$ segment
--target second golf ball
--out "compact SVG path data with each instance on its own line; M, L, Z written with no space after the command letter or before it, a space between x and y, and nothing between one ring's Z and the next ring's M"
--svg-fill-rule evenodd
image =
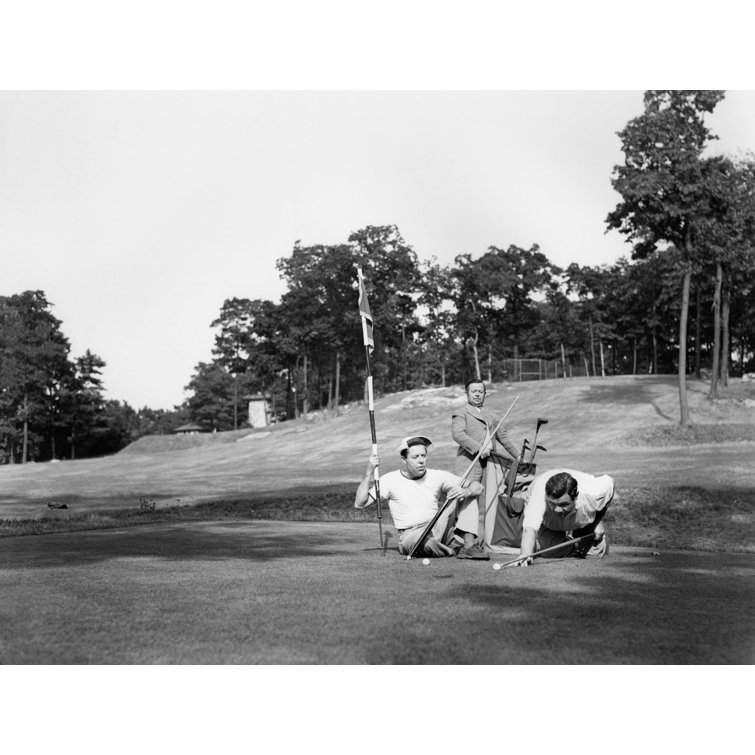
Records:
M495 563L493 567L494 570L500 570L502 567L500 563Z
M428 565L430 564L430 560L428 558L424 558L422 563L427 566Z

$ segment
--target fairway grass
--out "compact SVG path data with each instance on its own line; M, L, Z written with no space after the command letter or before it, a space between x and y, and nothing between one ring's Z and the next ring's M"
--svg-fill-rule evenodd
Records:
M494 571L491 563L438 559L425 566L418 560L406 561L395 549L395 533L384 556L380 554L377 525L358 523L216 521L150 525L129 528L6 539L0 552L0 588L4 597L0 611L0 660L5 664L520 664L556 663L645 664L752 663L755 616L752 588L754 556L615 548L606 560L539 560L531 568Z

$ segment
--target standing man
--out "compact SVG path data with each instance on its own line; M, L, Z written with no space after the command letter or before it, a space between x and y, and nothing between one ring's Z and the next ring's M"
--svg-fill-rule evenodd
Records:
M460 476L464 473L482 446L487 432L491 432L498 425L498 418L483 407L486 396L486 387L483 381L475 379L467 382L465 386L468 404L452 413L452 437L458 445L454 471ZM483 451L475 463L468 477L471 481L482 482L484 478L484 471L491 453L496 451L494 445L497 440L515 460L519 455L519 451L509 437L503 424L497 431L490 448ZM478 515L483 524L485 518L484 503L478 505ZM483 548L478 543L477 548Z
M452 436L458 445L455 467L456 474L463 474L481 447L488 430L492 431L498 423L498 418L483 407L486 396L486 385L480 380L471 380L465 386L468 404L452 413ZM501 426L496 433L495 438L515 460L519 455L519 451L508 435L505 428ZM484 466L492 449L483 451L469 476L471 480L482 481Z
M409 554L443 501L456 500L456 506L450 505L435 525L422 547L424 556L452 556L480 560L489 560L489 556L475 543L478 517L476 507L469 505L484 490L480 482L461 482L461 478L449 472L427 468L427 454L431 441L422 435L403 438L399 447L402 464L401 469L380 476L380 499L386 499L399 537L399 553ZM375 501L374 469L379 465L379 455L371 454L365 474L358 487L355 498L355 508L362 509ZM455 508L459 510L455 526L449 526L449 519Z
M608 543L603 519L614 495L614 479L608 475L594 476L587 473L565 469L554 469L537 476L526 494L527 501L524 514L522 540L520 556L529 556L539 550L567 542L569 532L575 538L593 533L594 539L555 551L552 557L556 558L570 556L584 557L588 555L602 558L608 553ZM532 558L522 559L519 565L526 566L532 563Z

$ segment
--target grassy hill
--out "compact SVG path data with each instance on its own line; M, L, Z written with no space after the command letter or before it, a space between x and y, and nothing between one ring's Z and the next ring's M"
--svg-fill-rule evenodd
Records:
M373 518L373 513L352 512L349 503L372 448L367 408L361 403L343 407L340 416L315 414L269 428L192 436L154 436L142 438L117 455L101 459L0 466L0 519L13 520L91 518L93 527L101 513L123 510L148 518L176 507L192 507L197 513L228 512L224 505L256 507L255 516L302 518L301 506L310 506L312 518ZM532 440L538 416L549 419L538 439L548 450L538 456L539 470L560 466L613 475L624 500L694 501L709 509L711 499L735 504L733 527L747 526L752 540L752 499L755 483L755 385L736 380L721 400L707 400L708 383L691 380L687 386L693 426L679 428L678 388L674 376L624 376L491 385L486 405L502 414L519 395L506 426L518 446L525 436ZM431 465L452 468L456 448L450 434L451 410L466 403L463 389L459 386L409 391L376 399L375 418L384 471L398 465L397 445L401 437L419 432L432 438ZM67 505L68 509L49 509L48 502ZM142 511L146 500L156 511Z

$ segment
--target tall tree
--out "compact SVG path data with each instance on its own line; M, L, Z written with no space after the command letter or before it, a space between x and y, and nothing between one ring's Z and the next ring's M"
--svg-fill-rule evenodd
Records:
M61 391L72 371L72 365L68 358L70 347L67 339L61 331L61 322L50 311L51 305L42 291L37 290L0 298L0 391L5 412L15 412L15 420L21 425L21 460L24 464L29 458L31 441L36 445L46 436L55 454L54 433L60 418L59 407ZM10 456L16 455L13 449Z
M452 275L449 267L440 265L434 258L422 264L419 284L418 311L420 323L419 341L422 355L421 384L426 380L446 386L449 380L463 382L459 365L461 350L454 328L455 312L453 305L453 296Z
M566 286L569 293L577 296L578 302L577 312L579 317L586 325L586 350L590 355L590 364L593 376L598 375L598 370L596 358L596 335L599 339L601 324L598 304L607 286L605 267L599 267L581 266L576 263L571 263L566 270Z
M656 251L660 243L673 244L682 252L682 285L678 367L681 425L689 424L689 412L686 391L687 320L692 269L696 261L696 224L700 219L713 216L717 209L712 207L708 171L701 155L711 139L716 138L704 124L704 115L711 113L724 96L724 92L716 90L649 90L644 95L644 113L631 121L619 134L626 162L614 168L611 184L624 200L607 216L608 227L618 230L635 243L633 255L641 258Z
M358 319L355 302L356 260L352 249L347 245L303 247L296 243L291 257L279 259L276 264L290 290L282 299L283 308L292 314L292 336L298 344L317 348L312 359L321 373L327 375L328 395L328 406L338 410L342 382L341 369L345 353L357 352L359 342Z
M561 282L554 280L549 284L543 301L537 304L540 311L538 324L532 331L531 341L539 345L539 357L560 362L562 378L570 375L570 366L573 360L580 357L583 346L582 328L578 318L577 308L567 295Z
M382 377L386 389L407 389L411 380L409 350L410 345L420 331L417 315L417 301L420 295L421 272L419 262L415 252L402 236L396 225L368 226L349 234L348 241L355 255L356 264L362 267L366 280L366 285L373 316L378 324L379 339L376 343L376 375ZM381 354L383 361L380 365Z
M239 408L243 393L250 388L259 390L263 393L273 390L277 373L285 368L287 352L285 339L281 333L280 307L269 300L252 300L244 298L233 298L225 301L218 317L210 325L217 329L213 351L214 362L231 376L232 384L233 429L238 429L241 423Z
M205 363L201 362L197 366L185 390L191 394L185 403L191 420L208 429L220 431L236 429L238 424L236 415L235 392L236 385L234 375L217 362ZM242 375L239 379L244 386L246 375Z
M396 390L408 384L408 346L420 330L416 315L416 300L418 296L419 266L416 255L395 226L370 226L350 234L347 244L303 247L297 242L290 257L278 259L277 266L289 289L280 301L286 312L290 342L327 381L328 405L337 407L341 396L354 397L362 394L364 379L362 354L361 331L357 308L356 270L360 265L364 272L366 288L376 325L373 376L383 390Z
M724 382L728 377L729 351L729 316L732 285L737 286L752 275L753 250L755 246L755 161L746 159L735 162L723 156L709 159L712 193L721 210L717 217L700 219L700 239L708 254L709 264L715 267L715 284L713 302L713 357L711 371L710 398L717 398L719 378Z
M493 341L500 325L504 303L501 291L511 283L502 279L506 272L501 270L493 255L487 254L477 259L467 253L456 256L451 272L452 276L454 304L456 311L456 328L465 347L472 350L473 373L466 378L482 379L480 360L480 348Z
M496 269L494 283L503 303L500 321L499 331L503 338L511 344L514 359L518 359L525 340L525 335L536 327L539 317L539 309L535 303L534 295L545 295L562 271L552 264L545 254L541 252L538 245L534 244L529 250L511 245L504 250L492 245L484 257L490 256Z
M254 316L250 299L234 298L224 300L219 317L211 323L211 327L217 329L213 351L218 363L227 370L233 379L233 429L239 429L239 392L238 387L239 375L246 372L253 347Z
M90 436L104 410L105 402L103 395L102 369L107 365L101 357L87 350L85 354L74 359L74 372L69 389L67 405L67 415L69 431L70 459L76 459L79 442L85 448L91 444Z

